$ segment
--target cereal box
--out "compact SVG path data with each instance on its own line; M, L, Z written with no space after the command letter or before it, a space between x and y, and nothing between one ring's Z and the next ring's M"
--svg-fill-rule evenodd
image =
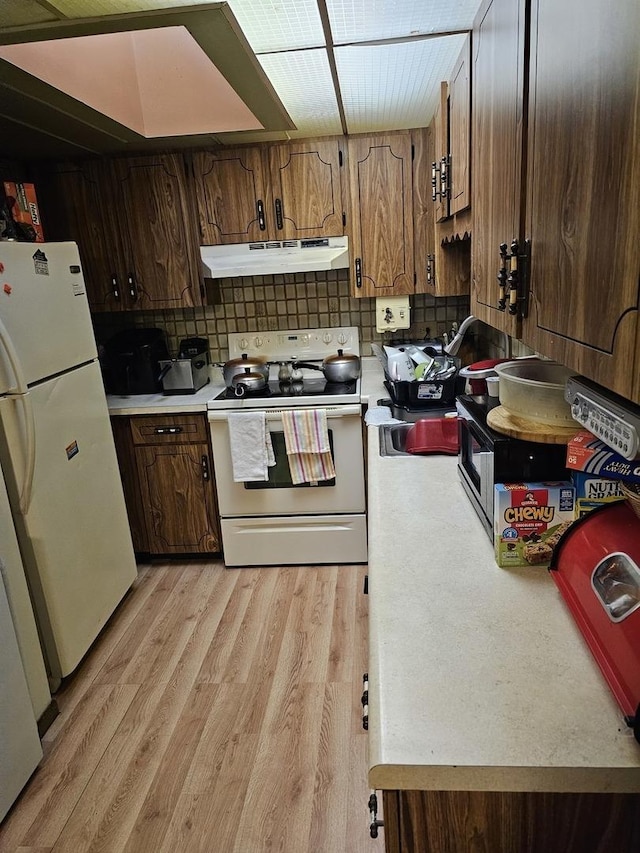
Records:
M602 504L621 500L625 497L621 489L620 481L600 477L582 472L571 471L571 479L576 491L576 516L581 517Z
M4 190L10 210L12 218L18 227L22 238L32 242L44 242L44 238L34 186L32 183L9 182L4 181Z
M570 481L555 482L496 484L494 498L494 538L496 562L502 567L518 567L534 565L548 566L555 546L563 533L575 519L575 489Z
M640 459L630 461L620 455L588 431L582 430L568 442L566 465L569 469L580 471L603 478L619 480L640 484Z

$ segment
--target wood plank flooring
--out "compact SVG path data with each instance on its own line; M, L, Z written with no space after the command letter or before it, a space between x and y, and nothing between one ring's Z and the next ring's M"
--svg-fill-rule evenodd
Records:
M341 566L225 569L221 562L154 563L140 568L138 580L74 676L65 683L57 696L61 713L43 739L44 759L0 828L0 853L272 853L382 853L384 841L368 835L367 736L361 725L362 673L367 670L367 597L363 595L364 566Z

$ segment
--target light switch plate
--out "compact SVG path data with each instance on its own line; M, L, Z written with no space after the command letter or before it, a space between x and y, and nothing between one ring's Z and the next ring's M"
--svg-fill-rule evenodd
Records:
M410 327L410 308L408 295L401 297L376 297L376 328L378 332L395 331L399 329L406 329Z

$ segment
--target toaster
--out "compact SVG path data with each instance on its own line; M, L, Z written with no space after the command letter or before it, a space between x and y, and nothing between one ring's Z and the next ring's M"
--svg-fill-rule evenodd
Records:
M209 363L208 340L199 338L187 338L180 342L178 358L159 361L161 386L165 395L194 393L209 382Z

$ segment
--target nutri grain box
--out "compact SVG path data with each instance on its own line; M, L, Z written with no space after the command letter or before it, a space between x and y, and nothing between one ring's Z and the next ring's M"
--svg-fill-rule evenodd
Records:
M496 484L494 498L494 538L496 562L502 567L518 567L534 565L547 566L550 562L553 550L561 535L575 519L575 489L570 481L555 482Z
M576 517L581 517L604 503L609 503L622 500L626 497L622 491L620 481L605 478L576 471L571 471L571 479L576 491Z

